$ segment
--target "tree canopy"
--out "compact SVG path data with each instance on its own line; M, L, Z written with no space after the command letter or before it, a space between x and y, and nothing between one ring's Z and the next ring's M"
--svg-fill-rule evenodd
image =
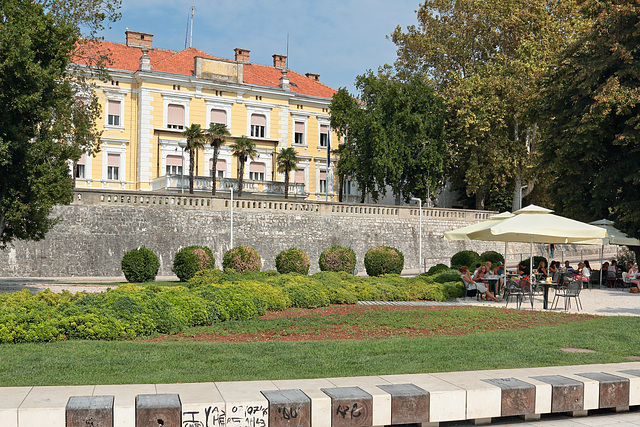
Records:
M593 9L595 24L581 37L564 51L550 72L541 94L538 114L545 125L542 147L544 161L554 173L552 194L556 211L577 219L588 220L607 218L614 220L617 227L635 237L640 237L640 3L625 1L615 1L602 3L598 9Z
M432 78L438 94L443 97L447 108L447 135L451 150L451 162L447 174L455 188L462 190L463 195L476 197L476 208L506 209L522 184L527 183L526 195L533 189L538 171L536 144L539 135L536 118L527 115L543 72L554 56L584 24L576 1L522 0L491 1L485 0L425 0L417 12L419 26L409 26L404 32L399 26L390 37L398 47L398 58L395 65L401 75L424 73Z
M436 97L433 90L422 76L415 74L404 81L389 73L381 72L376 75L369 72L357 78L356 86L360 92L360 104L343 87L333 98L331 104L331 124L338 134L347 138L336 150L340 157L337 166L337 173L340 178L349 177L356 181L363 198L369 193L375 201L389 187L395 196L408 200L413 196L425 200L441 187L446 155L443 106L441 101Z

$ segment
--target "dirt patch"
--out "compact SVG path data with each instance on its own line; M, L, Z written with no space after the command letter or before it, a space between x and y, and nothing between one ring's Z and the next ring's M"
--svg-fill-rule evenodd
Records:
M390 306L336 305L309 310L294 308L278 312L269 312L259 318L258 322L264 321L265 327L256 327L254 319L251 333L235 326L241 322L219 324L215 333L202 327L206 332L198 332L198 329L185 333L170 335L161 335L145 340L155 342L186 340L197 342L245 342L308 341L382 339L396 337L426 337L448 335L453 336L471 333L552 325L592 319L598 316L586 315L550 315L537 311L496 309L489 309L491 313L497 314L498 318L486 315L488 309L476 307L446 307L440 306L424 307ZM437 318L436 321L422 322L427 318ZM394 313L403 315L393 317Z
M562 351L570 353L596 353L596 351L588 349L574 348L561 348Z

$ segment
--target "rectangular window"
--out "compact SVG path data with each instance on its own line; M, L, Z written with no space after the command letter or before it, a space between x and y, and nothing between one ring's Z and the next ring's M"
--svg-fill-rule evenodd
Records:
M108 158L107 165L107 179L112 180L119 180L119 176L120 154L107 154Z
M108 113L107 111L108 117L108 125L115 126L120 126L120 112L121 102L113 100L108 100L108 107L107 105Z
M295 122L294 127L294 142L297 144L304 144L304 123L302 122Z
M294 182L297 183L304 183L305 181L305 173L304 169L298 169L295 171L294 178Z
M265 115L257 114L251 114L251 136L254 137L265 138L266 119Z
M85 178L85 164L86 160L84 152L78 161L77 160L76 167L76 178Z
M182 175L182 157L180 156L168 155L166 158L166 175Z
M227 114L225 110L213 109L211 110L210 121L212 123L222 124L226 125L227 121Z
M329 129L328 125L321 125L320 128L320 139L319 144L320 142L320 147L327 147L328 143L328 135Z
M250 164L249 175L249 179L254 180L258 180L263 181L265 177L265 164L263 163L259 163L253 162Z
M216 173L216 177L219 178L224 178L224 176L226 169L226 160L220 159L218 159L217 164L215 169L214 171L213 164L213 159L210 159L209 165L210 169L210 176L214 176L214 173Z
M319 188L318 192L321 193L326 193L327 191L327 184L326 171L320 171L319 186Z
M184 110L185 112L184 106L180 105L173 104L169 104L167 112L167 128L171 129L184 130Z

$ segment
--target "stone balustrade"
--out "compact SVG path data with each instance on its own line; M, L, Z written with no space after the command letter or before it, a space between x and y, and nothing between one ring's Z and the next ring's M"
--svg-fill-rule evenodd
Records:
M573 416L587 416L590 410L609 408L616 411L628 410L630 406L640 405L640 362L626 363L400 375L292 380L129 385L95 385L52 387L0 387L0 419L5 427L65 426L70 427L158 427L338 427L361 427L412 424L435 426L442 422L468 420L480 425L505 416L520 416L526 419L539 419L542 414L567 413Z

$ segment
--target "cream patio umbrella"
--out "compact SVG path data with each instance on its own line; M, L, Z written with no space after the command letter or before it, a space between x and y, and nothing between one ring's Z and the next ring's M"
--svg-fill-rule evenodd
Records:
M602 273L603 253L604 245L613 245L636 246L640 246L640 240L635 238L631 238L624 233L613 226L614 222L606 219L602 219L589 223L604 229L607 231L607 237L597 241L597 244L601 244L600 271L600 277L599 284L601 287L602 281Z
M530 205L515 212L513 216L479 229L468 234L469 238L473 240L516 242L530 243L530 272L533 272L533 243L575 244L601 244L595 239L603 239L607 237L607 232L602 228L553 214L551 210L534 205Z

